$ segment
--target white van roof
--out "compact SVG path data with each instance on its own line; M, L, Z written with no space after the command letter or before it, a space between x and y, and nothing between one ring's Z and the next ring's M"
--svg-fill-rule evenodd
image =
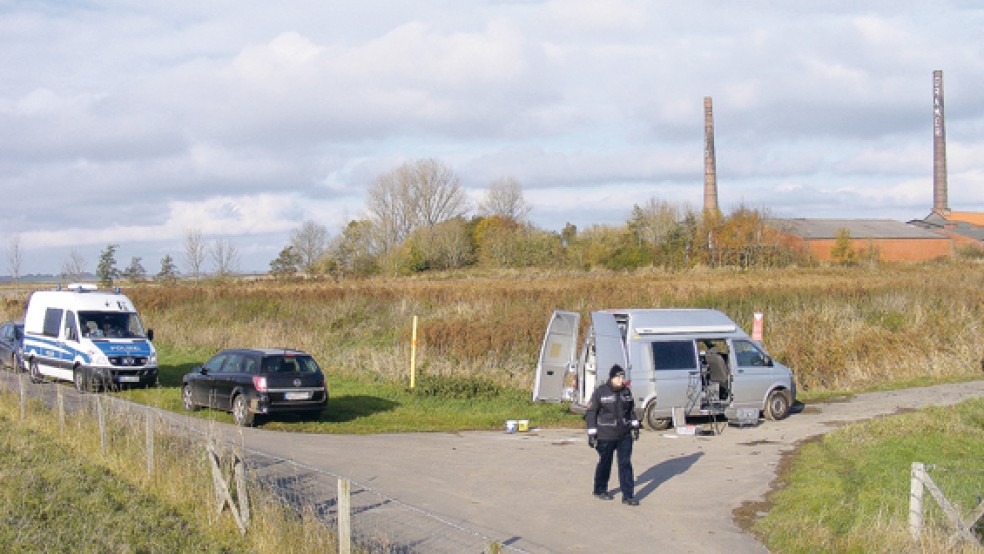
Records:
M720 334L746 336L745 332L730 318L720 311L711 309L617 309L619 310L605 310L615 316L627 317L631 332L637 335L681 335L704 334Z

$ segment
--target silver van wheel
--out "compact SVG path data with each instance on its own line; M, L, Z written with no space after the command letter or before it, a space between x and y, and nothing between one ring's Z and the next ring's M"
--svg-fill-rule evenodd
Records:
M254 415L249 410L248 402L246 398L243 394L238 394L233 401L233 417L234 421L237 425L247 427L252 426L254 419Z
M656 409L656 401L652 400L647 406L645 414L644 423L649 429L658 431L668 429L672 422L671 418L661 417L655 415Z
M783 390L774 390L768 396L765 407L764 414L767 419L775 421L785 419L789 414L791 406L787 393Z

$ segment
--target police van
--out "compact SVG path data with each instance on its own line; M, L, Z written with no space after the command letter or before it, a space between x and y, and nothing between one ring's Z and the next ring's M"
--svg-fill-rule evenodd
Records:
M117 289L111 292L99 290L92 284L70 284L64 290L59 286L56 290L33 292L29 298L24 320L23 358L28 368L32 382L40 382L47 378L72 381L78 390L85 391L126 386L148 387L156 384L158 377L158 361L156 351L152 343L153 330L145 330L132 302Z
M580 316L577 312L554 311L541 347L533 394L533 401L570 402L573 411L583 411L595 388L604 383L613 364L626 368L626 378L634 395L639 419L652 429L666 429L673 421L691 416L722 416L730 421L751 418L757 422L761 412L767 419L780 420L786 418L797 396L792 370L771 358L761 345L721 311L708 309L623 309L592 312L583 345L578 348Z

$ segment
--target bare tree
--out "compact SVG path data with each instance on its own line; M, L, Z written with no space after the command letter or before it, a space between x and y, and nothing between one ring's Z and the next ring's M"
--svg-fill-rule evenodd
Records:
M640 245L653 247L659 245L669 237L672 231L680 225L680 208L670 202L659 200L652 197L643 206L635 205L631 216L627 223L629 230L634 233Z
M23 259L23 252L21 243L21 239L19 235L13 235L9 241L7 256L7 266L13 282L17 282L19 278Z
M86 262L83 256L77 251L77 250L72 249L68 259L62 264L61 274L64 279L69 280L79 280L86 272L85 268Z
M197 278L202 275L202 271L208 248L203 234L200 229L187 229L184 234L184 259L188 272L192 277Z
M238 248L225 239L218 239L213 242L209 251L216 268L216 274L219 276L226 276L239 271L239 257Z
M497 216L513 220L518 223L526 223L527 219L532 208L525 201L521 184L514 177L505 177L495 181L491 184L485 198L478 204L478 214L486 217Z
M298 228L291 231L290 236L290 245L294 253L300 256L303 268L309 273L314 271L319 261L326 253L328 249L329 235L327 228L308 219Z
M417 229L433 226L457 217L464 217L468 210L468 202L460 183L460 179L451 168L434 159L425 159L406 163L389 173L380 176L368 191L368 210L371 220L376 228L382 250L387 251L401 243Z

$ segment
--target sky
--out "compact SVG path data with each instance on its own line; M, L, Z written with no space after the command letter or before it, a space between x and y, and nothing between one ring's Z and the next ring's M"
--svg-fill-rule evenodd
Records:
M353 0L163 2L155 0L0 0L0 251L5 253L0 274L8 274L12 240L21 244L20 274L59 273L73 252L92 272L107 244L119 244L116 261L121 270L136 256L151 275L169 254L183 272L183 239L191 230L236 247L243 272L265 271L304 220L316 221L336 237L347 222L365 217L367 188L379 177L414 159L435 158L453 169L474 206L493 182L509 176L521 183L533 225L546 230L624 224L633 207L654 199L701 209L703 198L704 97L713 101L719 206L725 213L742 205L766 210L775 217L915 219L925 217L933 206L933 70L943 70L950 209L984 212L984 5L977 1L826 1L418 0L411 2Z

